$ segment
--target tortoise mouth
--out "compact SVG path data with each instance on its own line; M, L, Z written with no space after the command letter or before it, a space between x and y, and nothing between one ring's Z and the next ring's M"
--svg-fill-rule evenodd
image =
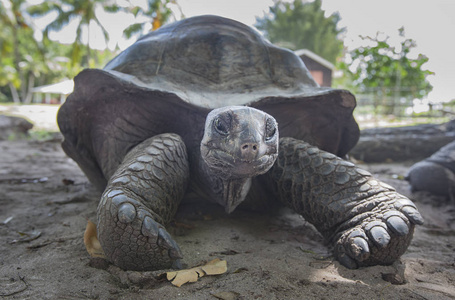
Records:
M224 150L220 149L211 149L204 158L205 161L212 171L219 171L217 172L226 175L222 177L237 178L241 178L257 176L266 172L271 168L277 157L277 153L266 153L256 158L250 160L248 159L243 159Z

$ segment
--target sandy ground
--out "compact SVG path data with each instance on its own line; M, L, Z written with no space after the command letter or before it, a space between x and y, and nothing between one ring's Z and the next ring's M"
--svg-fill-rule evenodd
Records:
M202 277L198 282L177 287L158 277L161 272L140 272L124 271L88 256L83 243L83 235L88 218L94 221L98 197L77 165L62 152L58 140L44 142L30 141L0 141L0 297L7 299L218 299L317 299L455 299L455 205L442 199L420 194L410 196L408 183L400 179L412 163L367 165L363 167L415 200L426 222L423 226L418 227L411 245L400 261L391 266L378 266L349 271L335 261L318 233L300 217L286 210L267 214L239 211L226 216L219 206L182 207L169 230L181 247L184 255L184 267L191 267L217 257L227 260L228 270L224 275Z

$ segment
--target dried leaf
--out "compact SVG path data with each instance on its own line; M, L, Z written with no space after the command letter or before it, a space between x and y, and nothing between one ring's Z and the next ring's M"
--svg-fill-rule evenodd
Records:
M86 247L87 251L91 257L95 257L104 258L106 257L97 237L96 225L92 222L89 219L87 225L84 235L84 243Z
M174 285L178 287L186 283L191 282L197 282L198 278L202 277L206 275L217 275L225 273L227 270L227 262L223 260L217 258L209 262L205 265L183 270L168 272L166 274L166 278Z
M179 287L184 284L190 282L196 282L200 276L199 270L196 270L199 268L194 268L192 269L188 269L175 272L168 272L167 278L168 280L172 280L172 284L178 287ZM169 275L169 273L174 273L176 274ZM203 276L202 274L201 277Z
M225 273L227 270L227 262L224 260L222 260L217 258L209 262L205 265L200 268L208 275L217 275Z

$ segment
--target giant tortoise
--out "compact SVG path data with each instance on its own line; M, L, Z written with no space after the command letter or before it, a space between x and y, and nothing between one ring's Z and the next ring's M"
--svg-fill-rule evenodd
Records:
M318 87L301 60L289 50L272 45L253 29L235 21L215 16L199 16L170 24L146 35L107 64L104 69L86 69L75 78L75 89L58 112L58 123L64 136L63 149L80 167L92 183L103 192L97 211L98 238L109 261L123 269L136 270L150 270L179 265L182 253L165 227L172 219L180 203L189 194L221 204L229 214L240 204L274 201L290 207L312 224L333 247L335 257L346 267L353 268L378 264L391 264L405 252L412 238L415 224L422 224L423 220L413 203L390 186L376 179L369 173L342 159L357 142L360 130L352 115L356 102L354 96L347 91Z

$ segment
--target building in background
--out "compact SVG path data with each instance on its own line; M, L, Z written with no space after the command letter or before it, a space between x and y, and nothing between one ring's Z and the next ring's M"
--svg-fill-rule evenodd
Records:
M301 49L294 52L297 56L299 56L306 66L315 80L320 86L331 87L332 83L332 73L334 69L334 65L328 61L307 49Z

